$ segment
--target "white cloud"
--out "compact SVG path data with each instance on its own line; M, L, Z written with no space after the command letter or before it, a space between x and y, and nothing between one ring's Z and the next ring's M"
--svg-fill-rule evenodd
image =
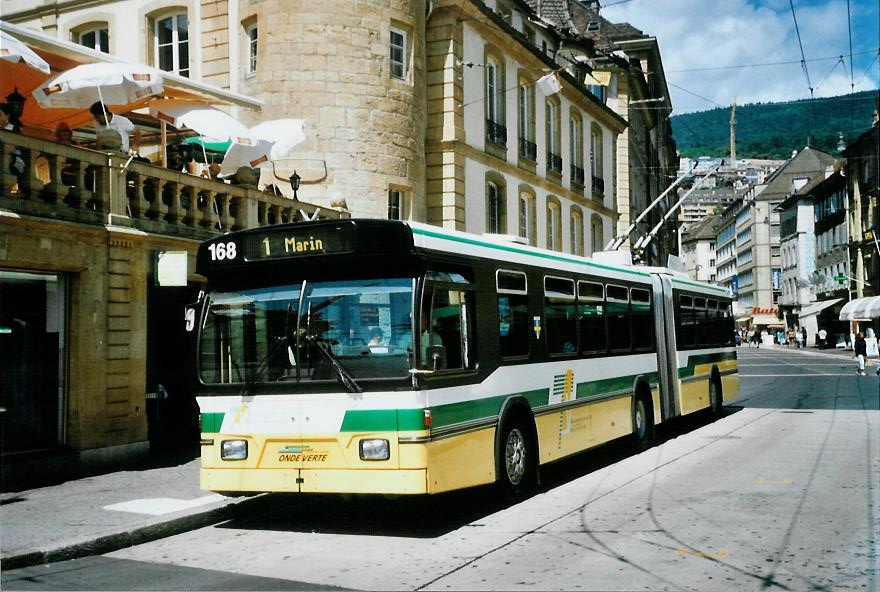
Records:
M738 104L810 98L810 91L801 63L801 56L789 2L782 0L749 1L745 0L633 0L602 9L603 16L613 22L627 22L658 39L668 82L675 112L680 113L710 109L719 105L729 105L735 95ZM849 57L841 65L836 57L849 53L846 0L812 1L798 0L794 4L814 97L850 93ZM878 66L875 59L866 77L862 75L876 55L878 44L878 10L876 0L852 0L851 17L854 54L855 91L877 88ZM720 66L739 66L720 70Z

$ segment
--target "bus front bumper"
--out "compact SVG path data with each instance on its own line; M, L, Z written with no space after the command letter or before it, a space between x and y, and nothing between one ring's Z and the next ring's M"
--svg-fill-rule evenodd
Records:
M396 469L392 470L372 469L249 469L244 471L232 469L210 469L202 468L200 474L200 489L222 493L252 492L344 493L383 494L399 494L414 495L427 493L426 469Z

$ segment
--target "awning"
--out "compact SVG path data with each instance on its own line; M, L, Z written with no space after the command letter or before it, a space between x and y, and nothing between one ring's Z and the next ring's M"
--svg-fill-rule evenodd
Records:
M871 297L861 298L853 300L844 305L839 315L839 320L855 321L856 320L868 320L880 318L880 295Z
M27 100L21 120L25 125L52 131L60 121L65 121L73 128L92 122L87 109L42 109L30 95L31 91L47 80L50 76L19 63L4 62L0 62L0 96L6 96L16 88ZM80 64L100 62L114 62L123 61L117 57L0 20L0 29L26 44L51 66L54 75ZM263 101L216 87L168 72L163 72L164 97L200 100L211 104L243 107L259 111L263 105Z
M752 318L752 324L755 325L765 325L763 326L776 325L781 326L783 322L774 315L766 314L755 314Z
M741 323L751 322L752 316L744 316L742 317L738 318L737 317L736 322Z
M823 310L843 300L842 298L837 298L828 300L815 302L808 305L802 306L798 316L802 317L817 314Z

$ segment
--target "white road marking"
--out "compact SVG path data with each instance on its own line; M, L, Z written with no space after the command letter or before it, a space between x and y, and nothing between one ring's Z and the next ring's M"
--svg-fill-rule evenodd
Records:
M113 511L125 512L143 514L157 516L168 514L209 504L226 499L222 496L217 494L213 494L194 499L186 500L171 498L155 498L137 499L106 506L102 509Z

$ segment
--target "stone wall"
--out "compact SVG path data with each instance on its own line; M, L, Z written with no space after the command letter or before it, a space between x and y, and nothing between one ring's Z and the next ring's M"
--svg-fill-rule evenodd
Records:
M277 175L287 178L295 167L302 177L300 198L324 206L337 199L345 199L353 216L386 217L389 186L405 190L411 207L404 217L425 221L425 57L424 52L425 2L417 0L363 0L351 3L268 0L258 2L242 0L239 9L239 20L256 19L259 33L257 73L248 77L240 67L238 92L265 100L267 104L258 117L263 120L287 117L304 119L310 124L306 142L295 149L296 159L276 162ZM390 29L392 25L408 32L410 67L406 81L390 77ZM230 23L230 30L240 31L240 23Z

